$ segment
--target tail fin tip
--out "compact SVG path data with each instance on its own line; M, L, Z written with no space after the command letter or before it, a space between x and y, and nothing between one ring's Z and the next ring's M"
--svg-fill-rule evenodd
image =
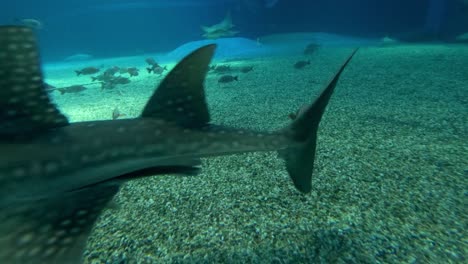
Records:
M293 122L290 127L293 139L299 142L303 142L298 146L294 146L281 151L281 156L286 162L286 168L296 188L303 193L309 193L312 188L312 177L316 152L317 133L320 121L331 96L341 74L350 61L358 49L355 48L328 83L314 102L305 110L301 112Z

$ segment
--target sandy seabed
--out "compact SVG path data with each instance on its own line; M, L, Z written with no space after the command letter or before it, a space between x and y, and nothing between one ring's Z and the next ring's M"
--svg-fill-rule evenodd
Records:
M84 263L466 263L468 246L467 233L468 160L468 46L448 45L400 45L396 46L362 48L343 73L320 126L312 193L304 195L295 190L281 161L275 153L256 153L204 159L201 174L194 176L161 175L132 181L125 184L98 220L88 241ZM289 124L288 114L311 102L350 52L350 48L323 48L313 55L262 58L228 62L233 66L254 65L254 71L247 73L236 73L240 81L218 85L218 75L210 73L206 81L206 92L213 122L218 124L262 130L276 130ZM83 93L62 95L53 91L53 98L71 121L110 119L115 106L129 118L137 117L162 77L146 74L142 58L141 63L120 61L120 66L136 66L142 69L140 76L133 78L131 83L112 90L101 90L98 85L91 85ZM89 77L76 77L71 66L47 68L47 81L53 85L62 86L89 82ZM292 64L301 59L310 59L312 64L301 70L294 69ZM111 59L103 64L110 67L114 63Z

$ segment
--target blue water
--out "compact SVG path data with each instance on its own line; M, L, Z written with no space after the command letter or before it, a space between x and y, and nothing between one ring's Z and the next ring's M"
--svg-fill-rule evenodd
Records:
M466 230L468 123L468 0L67 0L5 0L0 3L0 24L25 24L25 18L37 20L41 65L35 65L34 44L17 42L24 33L29 40L31 31L8 27L0 27L0 114L0 126L7 129L0 140L0 263L53 263L44 259L61 254L77 238L87 238L85 250L77 248L85 263L462 263L467 263ZM189 161L187 156L172 152L172 148L190 151L207 148L205 153L226 153L226 146L251 148L280 144L294 134L292 144L276 153L251 153L216 159L203 159L200 174L190 176L141 175L174 170ZM50 98L71 124L63 127L41 127L41 120L58 120L40 89L37 68L42 70ZM222 21L229 13L237 35L205 40L202 26L211 26ZM308 171L314 163L311 193L303 194L294 188L287 173ZM207 100L212 124L221 125L217 131L207 126L209 133L184 116L194 114L197 122L206 120L203 99ZM122 187L106 210L100 210L101 196L115 196L100 191L121 183ZM218 44L209 71L202 77L212 47L206 47L176 66L191 51L211 43ZM330 95L330 101L317 133L302 133L320 120L321 106ZM32 120L34 134L16 134L16 125L29 123L28 118ZM225 132L224 126L278 132L254 135L243 130ZM337 69L356 47L357 52L341 74L336 75ZM142 119L114 123L110 118L138 119L150 97L149 108ZM134 172L144 161L155 159L157 167ZM153 58L168 70L154 75L156 65L147 59ZM158 126L148 132L145 126L152 117ZM311 155L315 135L317 139L315 162ZM85 230L86 224L95 226L90 236ZM329 83L337 86L333 94L326 88ZM138 75L130 73L129 67L137 67ZM91 120L107 120L94 123L76 123ZM7 261L24 257L31 261ZM314 52L304 52L311 43ZM155 157L144 156L156 150ZM467 39L457 38L464 32ZM263 141L278 136L278 140ZM71 173L59 173L62 168Z
M236 30L240 31L238 36L254 40L264 35L288 32L325 32L362 37L381 37L386 34L401 34L411 40L414 32L433 32L445 38L449 38L461 32L466 25L467 15L461 11L461 1L429 0L425 1L385 0L381 1L363 0L358 2L334 0L325 1L285 0L162 0L92 0L70 1L48 0L17 0L0 3L0 24L18 23L18 19L33 18L40 20L44 25L43 29L38 31L42 43L43 55L46 61L59 60L77 53L86 53L98 57L110 57L152 52L165 52L170 51L188 42L202 39L200 25L210 25L221 21L227 11L231 11Z

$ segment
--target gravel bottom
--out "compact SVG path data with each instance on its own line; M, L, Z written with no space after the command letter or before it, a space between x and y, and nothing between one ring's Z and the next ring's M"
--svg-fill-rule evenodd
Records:
M468 74L468 46L427 45L362 48L343 74L321 123L312 192L304 195L295 190L277 153L254 153L204 159L202 172L196 176L164 175L135 180L124 185L98 221L88 241L84 263L399 263L466 263L468 244L466 229L468 225L466 208L468 179ZM289 124L288 114L311 102L351 49L325 48L308 58L303 56L266 58L228 63L255 66L252 72L239 74L239 81L220 85L216 74L210 74L206 82L207 96L214 123L260 130L274 130ZM155 86L153 77L142 75L131 84L112 91L88 90L81 95L55 95L56 101L72 121L110 118L112 110L116 106L130 118L138 115ZM310 59L312 64L300 71L291 66L300 59Z

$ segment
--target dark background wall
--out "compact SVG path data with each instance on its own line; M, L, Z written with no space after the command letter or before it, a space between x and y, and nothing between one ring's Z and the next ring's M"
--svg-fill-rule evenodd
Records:
M0 24L10 24L21 18L37 18L43 22L44 28L38 31L44 56L48 60L57 60L76 53L87 53L103 57L107 56L128 55L144 52L153 52L170 50L185 42L200 39L201 35L200 25L208 25L219 22L225 15L227 10L231 10L234 23L241 36L253 38L263 35L275 33L305 31L316 31L363 36L380 36L425 30L429 0L280 0L274 8L265 8L253 2L258 0L70 0L16 0L0 2ZM442 16L441 35L447 36L468 30L468 23L463 19L468 16L456 0L447 0Z

